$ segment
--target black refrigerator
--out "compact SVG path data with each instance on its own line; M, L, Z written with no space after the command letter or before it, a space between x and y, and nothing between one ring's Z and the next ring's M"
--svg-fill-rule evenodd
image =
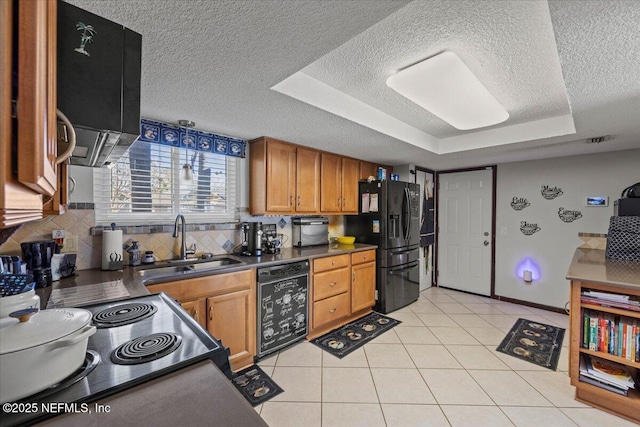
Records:
M397 181L359 182L359 216L346 216L345 234L355 236L357 242L377 245L376 274L377 297L375 310L382 313L389 313L416 301L419 295L419 256L420 234L420 188L419 184Z

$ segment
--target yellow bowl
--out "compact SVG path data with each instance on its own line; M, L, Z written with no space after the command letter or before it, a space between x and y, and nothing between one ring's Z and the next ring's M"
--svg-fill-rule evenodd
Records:
M350 245L354 244L355 240L355 237L353 236L342 236L337 238L338 243L342 245Z

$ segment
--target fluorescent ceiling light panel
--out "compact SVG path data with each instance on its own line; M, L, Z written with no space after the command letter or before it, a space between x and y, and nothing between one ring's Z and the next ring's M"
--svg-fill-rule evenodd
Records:
M507 112L454 52L449 51L437 55L400 71L387 79L387 85L403 96L460 130L466 130L484 127L504 122L510 116Z

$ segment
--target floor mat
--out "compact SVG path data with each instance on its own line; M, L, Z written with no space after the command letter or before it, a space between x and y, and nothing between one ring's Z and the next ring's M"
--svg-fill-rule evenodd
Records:
M324 350L339 358L344 357L371 340L401 323L400 321L383 315L376 312L372 312L366 316L341 327L310 341Z
M558 361L565 332L565 329L521 318L519 318L496 350L509 355L555 371L557 369Z
M233 376L232 383L252 406L257 406L277 395L283 392L283 389L276 384L259 366L255 365L237 372Z

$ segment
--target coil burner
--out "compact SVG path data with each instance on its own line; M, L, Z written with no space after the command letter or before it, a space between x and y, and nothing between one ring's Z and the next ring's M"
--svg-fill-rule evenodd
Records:
M163 357L169 354L175 350L180 346L182 339L179 335L171 333L157 333L145 336L142 336L126 342L118 347L111 353L110 358L113 363L123 365L134 365L149 362Z
M151 316L157 311L157 307L151 304L143 303L129 303L112 307L101 311L93 315L93 323L98 328L108 328L121 326L133 323Z

